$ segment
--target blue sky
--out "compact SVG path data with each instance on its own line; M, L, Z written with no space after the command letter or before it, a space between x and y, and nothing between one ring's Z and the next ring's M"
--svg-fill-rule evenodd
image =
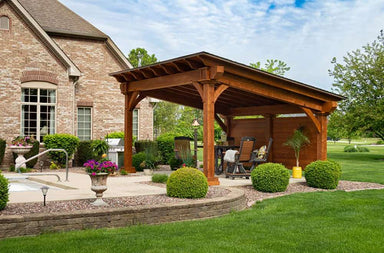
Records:
M384 0L252 0L177 0L173 1L159 0L60 0L64 4L110 36L126 56L132 48L143 47L156 55L159 60L165 60L196 52L205 51L246 64L259 61L263 63L268 59L279 59L285 61L292 69L286 73L286 77L331 91L332 79L328 74L328 69L332 68L331 60L334 56L340 61L347 52L360 48L364 45L373 41L384 27Z

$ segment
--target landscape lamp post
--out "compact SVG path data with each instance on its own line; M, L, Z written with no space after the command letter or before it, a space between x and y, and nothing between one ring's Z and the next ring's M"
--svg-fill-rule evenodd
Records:
M43 193L44 202L44 206L46 206L46 197L49 187L45 186L43 186L42 188L41 186L42 195Z
M196 120L198 119L194 119L192 123L192 125L194 129L194 150L195 164L196 169L197 167L197 130L200 125L198 121Z

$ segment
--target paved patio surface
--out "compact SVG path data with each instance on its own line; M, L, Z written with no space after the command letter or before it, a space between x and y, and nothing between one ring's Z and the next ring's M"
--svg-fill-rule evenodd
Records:
M69 200L95 198L95 193L90 190L91 180L87 174L79 173L69 172L69 181L65 182L65 172L51 172L59 175L62 181L58 182L56 176L27 176L22 174L12 173L3 173L3 175L15 182L19 181L23 185L13 187L10 192L10 203L37 202L42 201L42 194L40 188L44 184L49 186L50 188L47 194L47 201L62 200ZM151 176L147 176L140 173L127 176L109 176L107 182L108 190L104 192L104 197L117 197L132 196L147 195L166 194L165 188L142 183L151 181ZM251 185L251 180L242 178L228 179L219 175L220 187L225 187ZM304 179L291 179L290 182L305 181ZM155 172L158 173L164 173L162 172ZM168 174L170 172L164 172Z

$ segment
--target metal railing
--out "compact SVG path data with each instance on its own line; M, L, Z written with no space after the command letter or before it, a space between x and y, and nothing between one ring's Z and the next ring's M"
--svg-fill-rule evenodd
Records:
M64 181L69 181L68 178L68 154L66 150L64 149L48 149L28 159L21 163L16 165L16 170L17 168L18 173L21 173L20 169L21 165L23 165L30 161L43 155L51 151L61 151L65 153L66 157L66 180ZM54 175L58 177L58 178L60 182L60 177L56 174L50 173L52 174L44 173L46 175ZM37 175L43 175L43 173L39 174L34 174ZM29 173L28 175L30 175Z

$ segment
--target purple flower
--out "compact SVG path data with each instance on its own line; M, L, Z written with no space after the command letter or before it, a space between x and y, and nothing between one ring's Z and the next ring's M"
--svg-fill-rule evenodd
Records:
M97 174L94 172L92 172L92 175L95 176Z

